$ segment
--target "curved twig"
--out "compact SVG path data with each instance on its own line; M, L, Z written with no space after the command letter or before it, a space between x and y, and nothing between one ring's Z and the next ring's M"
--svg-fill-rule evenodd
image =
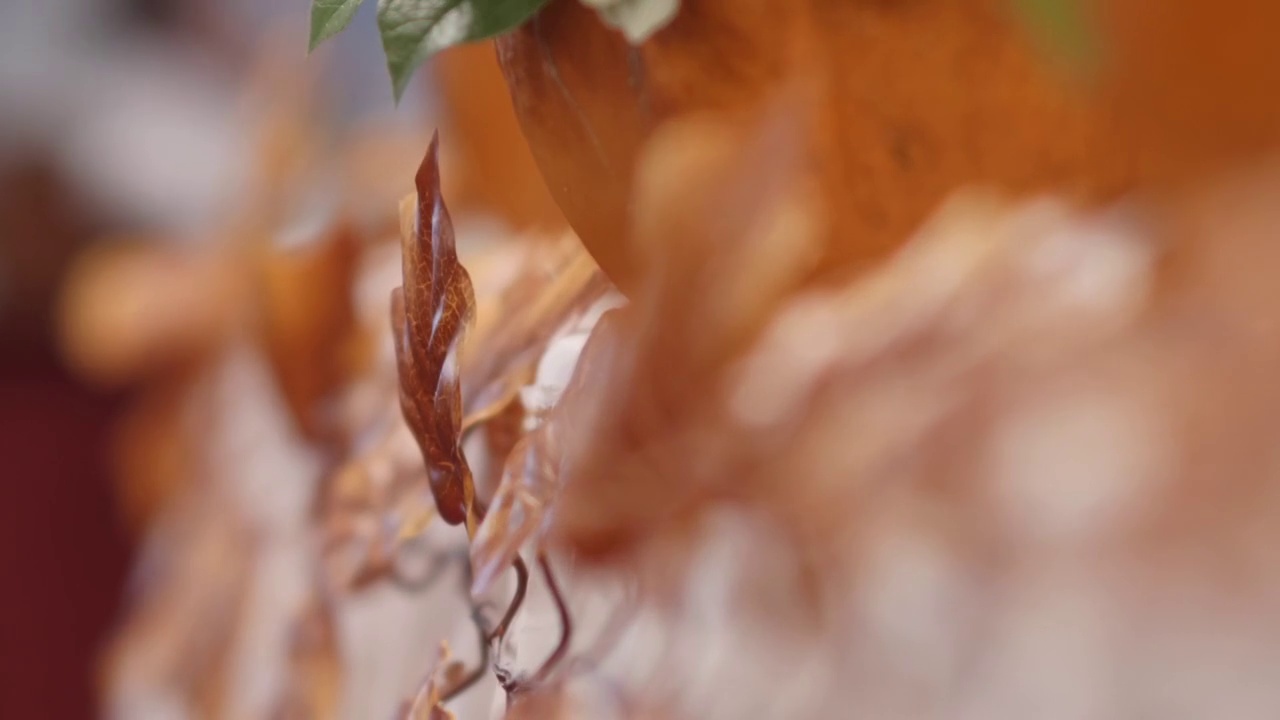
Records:
M517 574L517 587L507 610L497 626L488 636L489 643L495 640L502 641L515 615L522 605L526 594L528 581L528 569L522 558L517 555L513 562L513 566Z

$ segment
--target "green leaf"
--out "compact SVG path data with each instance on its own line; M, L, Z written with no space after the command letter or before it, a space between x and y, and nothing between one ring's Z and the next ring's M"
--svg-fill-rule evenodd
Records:
M680 6L680 0L582 0L583 4L595 9L605 23L621 31L631 44L639 45L668 24L678 13Z
M311 22L309 46L309 50L313 51L320 43L345 29L364 0L313 0L311 11Z
M1084 0L1012 0L1013 6L1037 39L1055 59L1061 61L1069 68L1084 74L1091 74L1097 67L1101 55L1099 39L1090 24Z
M378 22L396 99L400 98L416 68L433 54L453 45L488 38L511 30L522 24L549 0L378 0Z

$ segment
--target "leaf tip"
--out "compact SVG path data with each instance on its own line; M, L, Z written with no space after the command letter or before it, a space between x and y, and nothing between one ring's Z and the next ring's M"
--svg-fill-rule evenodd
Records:
M393 99L398 107L413 77L417 62L406 63L398 63L393 61L388 56L388 68L392 82ZM385 50L385 37L384 39L384 52Z
M415 179L416 188L420 196L420 202L425 204L428 198L438 196L440 183L439 160L439 132L437 128L433 133L425 154L417 172Z
M348 26L364 0L313 0L310 15L310 27L308 47L308 54L312 53L326 40L338 34Z

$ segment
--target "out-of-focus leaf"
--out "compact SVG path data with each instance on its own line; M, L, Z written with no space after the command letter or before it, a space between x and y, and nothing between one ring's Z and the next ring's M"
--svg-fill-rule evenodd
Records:
M482 422L502 411L529 381L543 350L556 332L583 314L591 304L608 292L610 286L596 264L576 240L570 237L549 248L546 253L532 252L530 259L535 261L545 254L552 260L544 269L531 262L525 266L529 269L514 281L501 298L501 319L465 355L463 372L465 408L463 428Z
M402 716L406 720L454 720L454 714L443 708L440 703L442 692L441 686L448 682L448 678L455 665L448 642L441 642L436 662L412 700L406 706Z
M587 559L603 560L677 517L689 517L695 505L723 490L723 476L704 477L699 469L723 467L731 461L717 454L736 450L722 431L723 422L716 398L729 364L756 336L780 303L803 281L814 255L816 212L806 204L802 147L795 133L800 127L785 105L755 128L737 128L699 121L658 131L637 176L635 247L649 258L649 281L610 327L597 327L596 332L616 332L615 351L577 420L581 432L567 433L563 491L558 498L552 533Z
M333 430L320 415L321 403L358 374L362 364L363 338L353 303L353 289L359 267L360 240L350 228L339 226L321 241L301 249L267 250L261 264L262 306L262 339L280 388L298 426L307 437L316 438L332 435Z
M609 378L608 373L618 337L614 332L613 313L607 313L597 324L598 331L591 335L579 356L573 374L557 404L542 418L537 426L518 440L507 457L495 496L473 539L470 552L474 576L472 590L473 595L480 595L488 591L495 579L509 566L527 542L541 543L554 500L560 489L560 467L563 459L564 441L568 434L586 435L577 424L578 417L589 417L594 396Z
M320 43L345 29L365 0L313 0L310 18L310 29L309 50L314 50Z
M198 442L184 416L192 375L184 373L175 378L153 384L140 392L135 404L123 411L113 434L111 456L115 476L119 484L118 499L130 530L140 534L178 495L185 482L195 475L199 465Z
M290 650L290 675L283 700L280 716L287 719L334 720L339 717L343 671L332 613L321 598L316 597L306 608L297 620Z
M487 38L514 29L535 13L548 0L378 0L378 22L396 99L400 98L416 68L434 53L456 44Z
M582 0L583 4L595 8L605 22L623 33L633 45L642 43L672 20L680 10L680 0Z
M440 125L450 140L445 165L447 190L454 212L481 213L494 216L515 230L564 231L567 223L547 188L513 110L511 94L491 40L457 46L433 56L429 66ZM478 273L472 266L473 280Z
M158 563L147 567L141 596L124 620L106 655L109 684L115 692L127 693L136 688L152 688L176 694L205 710L217 710L224 701L225 685L236 642L244 635L251 593L252 562L259 547L237 507L214 492L193 493L173 509L175 516L164 526L169 532L159 537L166 551L155 556Z
M419 454L400 428L394 429L376 445L340 466L325 485L321 502L324 532L324 560L326 573L335 587L359 587L384 578L392 570L402 546L421 535L436 514L435 506Z
M525 424L528 413L525 406L519 397L513 397L504 409L485 423L484 441L486 459L486 476L476 478L477 494L483 499L491 498L500 482L505 462L519 441L527 432Z
M545 423L519 440L507 458L498 490L471 544L470 551L474 572L472 594L477 597L488 591L495 579L513 562L521 547L538 533L558 485L559 450L556 423Z
M1096 33L1089 24L1084 0L1013 0L1014 7L1033 33L1050 53L1072 70L1084 73L1092 71L1098 62L1100 52Z
M417 212L402 216L403 286L392 294L392 318L403 415L421 450L439 514L451 526L467 522L469 530L474 530L474 489L471 471L461 448L462 411L458 355L476 304L469 275L458 261L453 228L440 191L438 160L438 136L432 140L417 176Z
M58 310L59 339L64 359L88 381L114 386L138 381L203 359L232 333L250 295L244 283L244 263L223 255L182 253L165 248L163 242L152 238L144 247L127 238L117 238L89 250L74 263L67 274Z

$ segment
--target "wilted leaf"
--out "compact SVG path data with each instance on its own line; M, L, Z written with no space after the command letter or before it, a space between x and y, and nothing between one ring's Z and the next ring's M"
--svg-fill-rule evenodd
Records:
M451 651L447 642L441 642L436 663L403 713L404 720L453 720L456 716L441 706L442 686L446 683L454 664Z
M302 612L295 625L289 654L290 672L280 715L284 718L303 720L334 720L339 717L343 672L331 608L318 596Z
M720 489L724 476L705 477L700 468L722 468L731 461L717 454L732 451L717 398L728 363L754 339L776 308L811 269L818 213L806 203L802 147L795 133L800 128L783 104L778 112L757 128L738 129L715 123L692 123L659 131L637 176L635 247L649 258L648 282L613 322L596 328L595 334L615 333L614 351L577 419L581 431L566 436L565 489L558 499L554 533L586 556L603 557L682 514Z
M511 284L501 298L501 318L465 355L463 372L465 408L463 428L485 421L502 411L529 381L540 357L554 334L579 317L597 300L609 291L610 285L591 258L574 238L568 238L544 252L531 251L526 271ZM546 268L539 268L536 261L548 253L552 261Z
M378 21L396 99L400 97L417 67L434 53L456 44L487 38L510 30L520 25L538 10L548 0L378 0Z
M144 247L122 237L97 245L75 261L66 276L58 310L59 339L64 360L88 381L114 386L136 381L201 360L228 338L243 312L246 298L251 296L244 283L244 263L224 255L181 253L164 247L165 243L151 238Z
M314 50L320 43L345 29L352 19L364 0L313 0L311 11L309 49Z
M189 702L215 712L223 702L236 644L246 630L250 602L253 559L261 548L237 507L218 494L203 487L186 495L157 539L166 552L148 554L153 564L147 565L139 595L110 645L107 665L111 687L119 693L144 686L179 695Z
M578 425L579 419L590 417L595 397L610 379L611 361L615 356L618 337L614 331L614 313L605 313L580 353L572 375L556 405L541 418L537 426L518 440L506 459L497 491L473 539L470 552L474 575L472 594L479 595L487 592L492 583L513 561L524 545L532 541L540 544L554 500L560 489L560 471L566 439L571 435L591 437L585 428Z
M429 65L440 126L450 140L444 170L451 206L457 213L481 213L494 216L515 230L563 231L568 225L548 191L512 109L511 94L501 70L492 40L455 46L433 57Z
M346 462L327 480L322 497L322 512L324 532L324 560L330 581L337 587L358 587L383 578L393 570L398 554L405 544L420 536L437 513L418 451L403 446L413 442L402 435L403 427L394 428L375 446Z
M493 581L513 562L521 547L538 533L558 485L559 451L555 423L544 423L519 440L508 456L498 489L470 547L474 578L471 590L473 596L483 595L491 586Z
M476 478L478 496L483 500L492 497L500 482L503 471L503 466L518 442L528 432L525 426L528 413L524 404L519 397L513 397L504 409L485 422L483 435L486 459L486 476Z
M313 439L332 435L334 430L320 414L321 404L357 375L362 365L362 336L354 306L353 291L359 266L360 241L350 228L339 226L321 241L303 248L286 250L268 249L261 263L262 299L262 340L276 375L276 380L298 426L305 435Z
M440 515L452 526L466 522L473 529L474 489L471 471L461 449L462 409L458 371L460 347L474 311L474 300L470 277L458 261L452 224L440 193L438 158L438 136L432 140L417 176L417 208L411 219L407 213L402 231L403 285L392 294L392 317L403 415L423 454L430 485Z

